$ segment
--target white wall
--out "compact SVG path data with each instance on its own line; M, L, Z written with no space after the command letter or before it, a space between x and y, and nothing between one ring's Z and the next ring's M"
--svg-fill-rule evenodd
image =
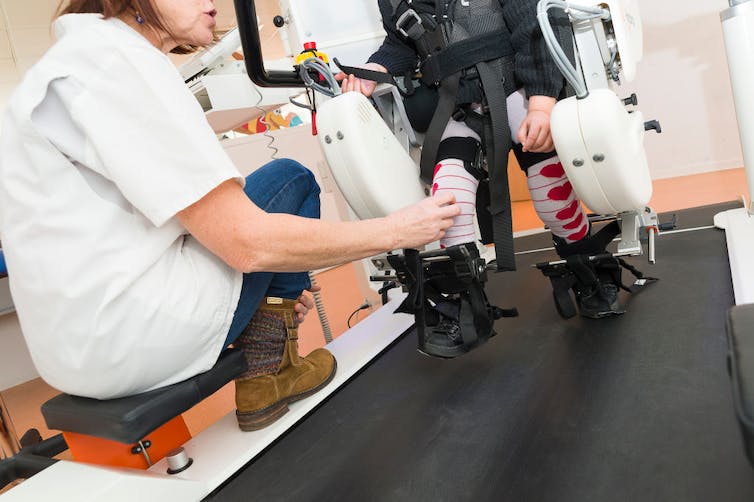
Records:
M663 134L648 133L645 142L652 175L655 179L744 166L742 158L719 16L719 12L728 6L727 0L698 1L678 0L639 0L644 29L644 58L638 69L636 80L625 87L627 96L632 90L638 94L639 107L647 119L658 119L663 127Z
M13 89L18 83L23 73L45 52L52 42L50 23L58 3L58 0L0 0L0 110L4 109L5 104Z

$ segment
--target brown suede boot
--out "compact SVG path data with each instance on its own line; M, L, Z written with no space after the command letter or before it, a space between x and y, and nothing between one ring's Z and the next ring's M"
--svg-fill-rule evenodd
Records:
M236 399L238 424L241 430L248 431L260 429L274 422L288 411L288 403L302 399L318 391L331 381L336 371L336 360L328 350L321 348L315 350L303 359L298 355L298 335L294 307L297 301L266 296L251 321L234 345L244 350L250 370L236 380Z

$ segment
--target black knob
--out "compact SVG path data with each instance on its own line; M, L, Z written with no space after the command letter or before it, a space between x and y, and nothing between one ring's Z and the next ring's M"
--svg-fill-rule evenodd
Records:
M284 26L285 24L285 19L280 15L278 15L273 18L273 23L275 27L280 28Z
M632 93L629 97L622 100L625 106L634 105L634 106L638 105L638 101L637 97L635 93Z
M662 131L661 125L660 125L659 121L655 120L651 120L644 123L644 127L645 131L654 130L658 133L661 133Z

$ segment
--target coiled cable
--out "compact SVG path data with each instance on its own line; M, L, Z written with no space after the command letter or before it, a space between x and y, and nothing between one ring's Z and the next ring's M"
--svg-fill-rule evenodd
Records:
M328 65L320 59L316 57L311 57L301 62L299 66L299 74L304 83L308 88L330 97L334 97L341 94L341 89ZM327 85L323 85L312 78L311 72L321 76Z
M578 98L584 98L589 94L583 74L577 70L569 60L555 34L549 20L548 11L552 8L559 8L566 12L571 19L578 20L587 20L600 18L604 20L610 20L610 11L600 7L575 5L563 0L540 0L537 5L537 18L546 43L555 63L574 90Z
M313 291L312 293L315 305L326 343L330 343L333 339L331 328L325 310L320 291ZM318 285L315 276L312 272L309 272L310 281L313 286Z

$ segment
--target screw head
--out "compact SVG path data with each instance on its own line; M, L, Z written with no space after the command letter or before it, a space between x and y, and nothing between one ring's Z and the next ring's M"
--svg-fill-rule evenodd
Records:
M332 140L330 136L328 135L325 136L325 141L327 144L331 144L332 142Z
M338 138L336 139L342 140L344 137L343 133L341 131L337 131L336 137Z
M579 167L583 166L584 164L584 160L580 158L577 158L572 161L572 162L574 166Z
M596 162L603 162L605 159L605 155L600 153L599 154L595 154L592 159Z

